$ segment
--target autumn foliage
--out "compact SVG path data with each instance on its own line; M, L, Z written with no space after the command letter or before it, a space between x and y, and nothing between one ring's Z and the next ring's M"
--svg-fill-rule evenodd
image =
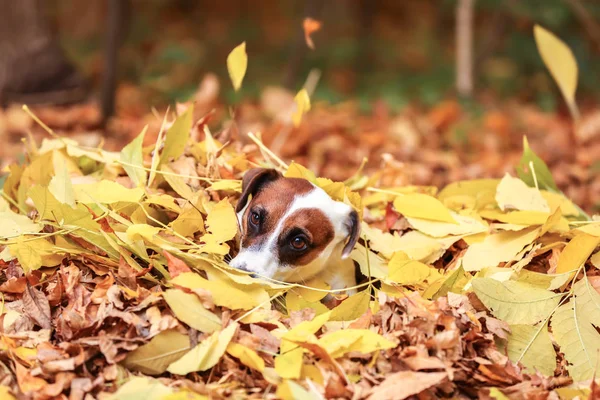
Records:
M157 135L149 135L146 127L118 152L84 145L50 131L40 144L28 139L24 163L10 165L0 201L2 251L0 257L2 303L0 345L0 396L38 399L65 398L159 399L252 398L306 399L313 398L397 399L414 398L573 398L599 395L594 379L599 362L600 280L600 222L563 193L545 162L532 149L526 136L518 141L522 149L511 170L491 178L446 180L440 189L432 185L407 185L399 165L389 153L379 167L361 159L342 179L320 177L314 170L326 170L283 160L274 153L277 135L265 145L262 133L242 132L233 124L214 135L207 125L212 114L194 112L196 106L190 102L165 115ZM295 284L256 278L229 267L226 262L236 250L237 223L234 209L244 172L255 166L276 168L287 176L307 178L335 199L350 204L361 213L362 237L351 255L362 275L358 293L348 297L331 292L326 284L317 280ZM288 130L288 141L293 144L313 114L325 112L311 104L309 91L304 87L280 112L285 118L273 124ZM564 93L579 130L584 129L574 100L573 69L558 71L544 54L544 46L564 46L552 34L537 30L542 57ZM242 43L226 60L234 88L242 86L249 58ZM429 119L441 127L457 110L447 104ZM315 148L307 145L290 153L313 162ZM504 127L503 118L491 115L487 124ZM411 130L405 124L396 128L400 136ZM312 22L307 30L307 38L319 27ZM337 161L337 169L349 169Z

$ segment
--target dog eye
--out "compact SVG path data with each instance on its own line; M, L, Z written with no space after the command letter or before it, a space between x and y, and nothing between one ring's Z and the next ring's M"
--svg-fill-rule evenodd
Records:
M261 217L260 219L260 214L255 212L252 212L250 215L250 221L253 225L258 226L260 223Z
M300 235L293 237L290 243L291 247L296 250L303 250L307 248L307 240L301 235Z

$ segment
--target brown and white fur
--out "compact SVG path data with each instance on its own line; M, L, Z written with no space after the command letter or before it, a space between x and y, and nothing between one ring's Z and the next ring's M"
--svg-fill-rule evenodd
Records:
M257 168L248 171L243 177L241 197L236 208L240 231L240 252L230 263L232 267L251 272L256 276L294 283L302 283L316 277L328 283L332 289L339 290L356 285L354 262L348 258L359 237L360 225L357 213L350 206L338 201L334 201L327 193L307 180L298 178L286 178L274 169ZM347 290L349 295L356 290Z

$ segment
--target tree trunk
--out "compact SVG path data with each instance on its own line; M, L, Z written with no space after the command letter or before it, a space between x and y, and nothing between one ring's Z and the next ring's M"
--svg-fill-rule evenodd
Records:
M475 0L459 0L457 4L456 13L456 71L457 75L456 79L456 83L458 94L463 97L471 97L473 90L473 32L474 4Z
M82 101L88 94L83 80L74 68L66 59L62 51L52 36L43 8L43 0L0 0L0 60L0 105L14 103L41 104L39 103L62 104Z

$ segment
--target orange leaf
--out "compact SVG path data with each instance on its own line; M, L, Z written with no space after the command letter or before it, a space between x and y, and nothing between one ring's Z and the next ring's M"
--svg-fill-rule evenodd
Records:
M317 31L321 28L322 23L309 17L304 19L303 26L304 31L305 35L305 39L307 46L314 51L315 47L313 41L310 35Z
M179 275L183 273L192 272L185 262L173 256L165 250L163 254L167 260L167 265L169 273L172 279Z

